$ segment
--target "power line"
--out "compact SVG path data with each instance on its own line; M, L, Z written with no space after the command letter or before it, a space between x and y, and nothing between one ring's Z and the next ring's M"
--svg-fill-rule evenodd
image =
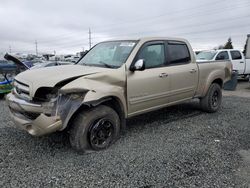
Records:
M221 3L221 1L214 1L212 2L211 2L190 8L174 11L169 12L164 14L161 14L156 16L146 17L135 20L127 21L114 24L112 24L104 26L94 27L97 28L107 28L107 26L109 26L109 27L106 31L112 30L110 27L114 26L116 27L120 25L120 27L126 27L127 24L138 24L138 22L144 22L148 23L154 21L159 18L167 18L167 20L171 21L171 22L176 20L176 18L175 14L180 12L183 13L183 11L188 11L192 13L186 16L185 15L185 20L187 16L191 16L192 19L195 14L194 11L189 11L193 9L199 11L197 12L202 14L200 15L204 15L204 12L199 8L208 7L210 4L214 6L215 5ZM68 38L70 37L80 35L77 33L70 33L66 34L56 37L58 39L46 40L40 40L40 42L45 43L49 43L52 41L60 40L60 38ZM230 4L228 6L224 6L223 9L223 11L232 9L232 5L231 7ZM216 8L211 10L213 11L211 12L212 14L214 10L218 10L218 14L222 12L220 7L214 7ZM245 7L245 3L244 6L241 2L241 4L238 3L237 5L243 5L244 8ZM240 7L233 7L236 8L242 8ZM105 31L105 30L98 30L101 31ZM207 11L206 13L205 15L207 15Z
M46 42L46 41L41 42L44 43L42 44L46 43L50 44L55 42L52 41L58 41L59 43L66 44L70 44L74 43L73 40L79 40L79 39L83 40L87 40L87 38L79 37L75 38L77 39L70 39L70 41L66 42L61 42L61 40L59 39L50 40ZM174 17L174 14L170 14L168 12L167 16L169 17L167 17L169 21L167 22L168 26L170 22L176 22L176 17ZM155 17L150 17L150 19L140 20L141 21L146 22L148 23L153 21L158 17L163 17L167 15L165 14L160 15ZM208 12L213 14L219 14L221 13L221 9L215 8L216 9L211 9L213 10ZM185 19L187 19L187 16L191 16L191 19L188 20L192 20L196 15L197 17L197 13L193 13L192 13L186 16L185 15ZM230 3L228 7L227 6L223 7L223 11L227 10L231 10L231 8ZM204 11L201 11L200 8L198 13L201 13L201 16L204 15L209 15L207 11L206 14L204 14ZM198 7L202 7L205 5L210 4L214 5L219 2L218 1L214 3L209 2L211 3L204 4ZM245 5L245 3L244 6L239 6L235 8L240 8L245 7L243 8L247 7ZM93 38L104 38L102 37L92 37L91 35L91 43ZM139 20L136 21L135 19L135 21L127 22L128 23L135 23ZM172 12L170 13L176 13L181 11L179 9L178 11ZM72 33L71 36L73 35L77 35L76 33ZM64 38L68 38L69 36L65 35ZM227 18L228 21L232 20L229 18ZM123 27L127 26L123 24L122 27ZM197 10L197 7L193 7L193 9L196 8ZM190 9L184 9L187 10L191 10L192 8ZM236 4L239 5L243 5L243 4ZM171 16L173 17L175 18L171 18ZM111 30L110 28L107 30ZM166 22L166 20L163 21ZM113 25L116 26L118 25ZM170 17L168 16L170 15ZM181 27L183 27L182 25ZM54 43L53 45L55 45ZM140 25L141 27L141 24Z
M219 3L221 2L216 0L205 4L203 4L199 6L195 6L191 8L183 9L175 11L173 11L169 13L162 14L154 16L146 17L141 17L140 19L134 20L130 20L130 21L128 20L123 22L112 24L99 26L94 28L103 28L107 27L120 25L124 26L124 24L129 23L133 23L147 20L157 18L155 17L160 17L169 16L170 14L174 14L179 12L188 11L192 10L192 9L196 10L203 7L206 7L211 4L212 5L217 5L215 4ZM56 38L64 38L64 37L68 38L70 36L75 35L75 31L73 34L72 32L70 33L56 36L58 37ZM43 42L47 42L47 36L45 40L41 39L38 41Z
M167 17L169 17L171 15L178 13L182 13L186 11L190 12L190 10L199 10L199 8L208 7L208 5L215 5L221 3L221 2L216 0L214 1L200 5L201 6L195 6L191 8L181 9L182 10L172 11L167 13L161 14L154 16L141 17L140 19L129 20L122 22L114 24L106 25L106 26L104 25L96 27L95 28L95 29L108 27L113 26L121 25L124 26L124 24L129 23L129 24L134 23L143 22L154 19L164 17L168 16Z
M167 26L163 28L166 28L169 32L169 23L178 21L175 19L171 19L173 20L168 21L166 25ZM217 16L217 20L213 20L215 21L208 23L211 24L215 25L216 23L220 24L222 24L218 22L220 22L220 18L219 20ZM190 26L189 24L184 25L186 26L181 25L179 28L189 28ZM235 18L230 18L228 17L224 19L227 19L225 20L231 21L235 19ZM220 12L211 12L213 15L221 13L221 10L218 11ZM200 27L201 25L205 25L204 26L208 24L206 23L198 23L200 24L196 27ZM188 15L193 17L190 18L193 18L198 15L191 14L192 15ZM99 38L103 38L101 37L93 37L93 39ZM209 15L207 11L205 14L206 16ZM153 28L152 25L147 25L151 28ZM250 5L248 6L244 6L244 8L249 7ZM131 35L128 33L126 33L126 35ZM247 15L244 17L249 18L246 16L250 16L248 15ZM176 27L175 27L171 29L176 29ZM201 14L204 15L204 12ZM185 19L187 19L186 17L185 15ZM241 17L236 18L239 19ZM194 25L192 26L191 27L195 26ZM112 36L114 36L113 34ZM242 17L241 18L242 20ZM158 30L159 32L159 29Z
M131 21L126 23L132 24L140 22L144 22L149 23L159 18L164 18L164 20L167 15L167 19L163 21L165 22L167 27L161 28L157 28L157 30L149 31L145 32L127 33L125 34L119 33L115 35L110 35L113 37L107 37L109 38L132 35L142 35L146 33L150 34L157 33L161 33L161 31L166 31L167 33L170 29L171 30L168 26L170 22L178 22L178 14L176 18L172 11L171 13L159 15L155 17L151 17L151 19L145 19L140 21L136 20ZM72 46L78 46L82 45L82 39L83 38L79 37L74 40L69 41L61 43L59 38L58 40L51 40L47 43L55 45L53 46L62 46L62 48ZM216 9L212 9L209 11L203 12L199 9L198 13L194 11L190 11L192 9L186 9L192 14L187 15L187 17L192 16L191 19L186 19L186 15L184 20L193 20L195 16L199 15L201 13L203 14L202 15L208 16L209 14L208 13L216 14L220 14L222 12L221 9L215 8ZM172 27L172 31L173 30L179 28L186 28L206 26L211 24L213 26L218 23L219 25L222 20L220 16L219 15L217 16L218 20L214 20L214 22L208 23L202 23L198 25L196 24L190 25L185 23L185 25L180 25L180 27ZM202 31L198 31L194 29L195 31L178 33L177 31L177 35L183 34L182 35L188 34L186 35L196 35L199 33L209 33L217 31L219 31L224 28L219 27L221 28L216 28L211 30L210 28ZM102 39L105 37L93 37L90 28L89 29L88 35L88 39L86 35L86 43L89 39L88 44L90 48L91 48L93 41L93 39L98 39L98 38ZM234 19L240 19L238 18L224 18L225 22L230 21ZM227 6L225 6L222 11L229 10L228 8L231 10L232 6L228 7ZM246 26L237 27L238 30L240 30L244 27L244 28L249 26L245 25ZM60 44L59 45L55 44L53 44L53 41L57 41L60 42ZM231 26L227 28L231 29L236 29L236 28L235 24L233 27ZM36 52L38 55L37 44L37 40L36 43ZM237 6L233 8L242 8L243 6ZM120 27L128 27L123 23L124 24ZM114 26L117 26L122 23L117 23L119 24L114 24ZM142 24L138 24L138 28L140 28ZM242 19L247 19L247 17L242 17ZM154 29L154 28L151 24L150 27ZM176 13L181 11L181 10L174 12ZM206 4L203 4L203 5L199 7L202 7ZM75 32L71 34L75 35ZM48 46L49 49L52 46ZM220 0L216 3L221 2ZM102 28L100 27L102 26L98 27L96 28ZM74 42L72 42L76 40L78 41ZM42 42L43 44L47 42ZM244 8L247 7L245 5ZM196 8L198 7L194 7L192 8ZM40 45L40 41L39 39L39 43ZM167 22L165 21L170 20ZM111 28L108 29L111 30ZM241 5L243 4L238 4ZM216 35L217 37L217 32Z
M186 14L183 18L183 11L182 14L176 14L176 15L174 14L180 12L181 11L169 12L171 13L169 13L156 16L146 17L148 18L138 20L134 20L129 22L123 23L113 24L112 27L115 27L121 25L120 27L129 27L126 25L136 24L136 26L142 26L142 24L137 22L145 22L145 24L152 23L153 21L153 23L160 18L160 19L164 19L163 21L167 24L169 24L171 22L176 22L177 19L183 19L184 17L185 21L189 16L191 19L195 19L195 16L200 15L200 16L204 16L204 14L207 18L209 12L209 15L219 14L224 12L228 10L231 11L233 7L227 4L226 6L223 6L223 12L221 8L222 7L216 7L212 9L210 7L209 11L205 11L200 9L195 9L196 11L189 11L194 8L185 10L189 10L187 16ZM244 8L248 7L245 5L249 5L249 2L245 3L238 3L237 6L234 7L234 12L236 8ZM114 30L109 28L103 30L97 29L102 27L96 27L95 30L99 32L100 31L107 31L112 30ZM216 3L220 3L223 1L218 1Z

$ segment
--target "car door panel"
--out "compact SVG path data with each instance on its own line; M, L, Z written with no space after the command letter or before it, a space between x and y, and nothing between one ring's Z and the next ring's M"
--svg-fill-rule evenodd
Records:
M171 93L170 102L177 102L183 100L192 98L194 96L197 85L198 77L198 69L196 64L194 63L188 63L190 64L172 66L170 78L170 83Z
M142 71L135 71L133 72L129 71L127 77L127 87L128 109L129 115L133 115L141 113L158 107L164 105L168 103L168 97L170 94L170 79L168 75L169 73L169 67L165 66L166 59L163 57L163 53L165 57L165 45L163 41L151 42L142 46L140 51L135 59L135 61L139 59L145 59L146 69ZM159 44L161 49L161 53L157 54L159 50Z
M169 59L169 65L171 69L170 79L170 83L171 95L169 98L169 102L172 103L192 98L194 96L196 88L198 84L198 68L196 63L191 61L191 57L188 46L184 43L182 43L174 41L169 41L166 50L167 48L167 52Z

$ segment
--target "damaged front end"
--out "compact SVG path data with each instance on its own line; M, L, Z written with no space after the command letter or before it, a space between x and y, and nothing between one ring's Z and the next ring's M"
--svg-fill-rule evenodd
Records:
M8 104L12 117L16 125L21 128L25 130L30 134L34 136L40 136L48 134L56 131L63 130L67 125L70 119L74 113L82 104L84 97L86 93L86 90L80 92L78 91L76 92L70 91L70 93L64 92L59 90L56 95L49 95L47 101L39 102L30 101L20 98L13 92L7 95L6 100Z
M14 83L14 87L11 93L7 95L6 100L10 109L10 113L14 120L15 124L25 130L30 134L36 136L40 136L65 129L74 115L82 106L89 107L96 106L111 99L114 97L120 100L123 108L126 104L124 96L125 72L123 68L119 71L111 70L109 72L105 72L93 75L83 76L81 77L77 76L66 79L51 86L44 86L37 87L24 79L21 80L15 79Z

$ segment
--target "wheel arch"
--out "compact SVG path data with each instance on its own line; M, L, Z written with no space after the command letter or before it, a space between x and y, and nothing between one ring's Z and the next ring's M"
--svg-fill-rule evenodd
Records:
M216 78L218 79L213 80L211 84L210 85L214 83L217 83L222 89L223 85L223 80L220 78Z
M105 97L95 101L91 101L86 103L82 103L79 107L73 114L66 123L68 125L64 128L68 130L72 124L72 120L73 122L75 118L78 113L83 110L98 106L99 105L105 105L110 107L114 110L115 110L118 115L120 119L121 125L121 129L125 129L126 125L126 111L124 106L123 105L123 104L119 98L114 96L109 96Z
M223 87L223 83L224 85L223 79L220 77L216 77L212 79L208 79L208 81L205 86L205 87L201 96L204 97L207 93L210 87L213 83L217 83L222 89Z

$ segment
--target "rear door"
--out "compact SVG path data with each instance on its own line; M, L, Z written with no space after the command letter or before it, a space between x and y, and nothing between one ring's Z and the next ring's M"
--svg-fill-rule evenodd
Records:
M196 88L198 84L198 67L196 63L191 61L191 55L189 51L188 47L184 42L174 41L168 41L167 48L167 52L169 59L169 67L171 71L170 75L170 80L171 96L169 100L172 103L188 99L190 99L194 96Z
M245 60L241 52L237 50L233 50L231 51L230 52L230 53L232 61L233 66L233 70L238 70L239 74L244 74L245 68Z
M141 71L133 71L135 72L128 71L127 80L127 86L128 108L129 116L135 115L143 112L158 108L167 104L169 99L170 87L170 80L168 75L169 73L169 67L166 66L166 60L165 41L154 41L152 42L148 42L143 45L136 56L134 62L142 58L145 62L145 70Z

